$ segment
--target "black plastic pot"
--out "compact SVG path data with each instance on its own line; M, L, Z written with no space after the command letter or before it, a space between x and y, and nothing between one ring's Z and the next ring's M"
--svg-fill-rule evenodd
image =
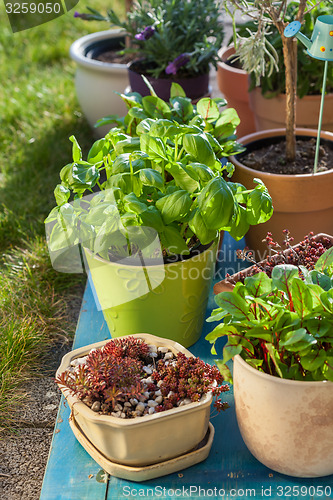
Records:
M202 97L206 96L209 92L209 74L205 73L197 76L186 78L179 78L172 76L157 79L147 75L145 75L149 82L150 82L156 93L161 99L168 101L170 97L170 91L172 82L178 83L185 91L187 97L188 97L195 101ZM142 71L141 61L135 61L128 66L128 72L130 85L132 92L137 92L144 96L150 95L150 92L141 75L140 71Z

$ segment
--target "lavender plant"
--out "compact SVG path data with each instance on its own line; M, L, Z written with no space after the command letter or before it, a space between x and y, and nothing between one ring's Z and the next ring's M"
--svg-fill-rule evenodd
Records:
M275 2L268 0L259 1L255 0L223 0L224 6L233 17L236 11L247 15L253 22L253 29L248 30L247 35L241 34L238 43L236 33L234 41L244 70L254 75L257 85L262 76L272 77L274 69L278 69L277 62L278 57L273 40L268 37L272 34L271 27L275 29L281 39L285 82L286 106L286 155L287 161L294 161L296 152L296 99L297 77L296 73L297 63L297 41L284 36L284 30L290 20L288 16L288 6L290 2L286 0ZM306 15L310 13L320 3L313 0L298 0L289 10L289 15L292 8L292 19L303 22ZM230 5L234 10L230 11Z
M144 59L143 72L156 78L176 74L180 77L191 76L208 72L210 63L216 64L218 57L217 53L222 44L223 38L223 26L220 16L219 3L215 0L157 0L138 0L127 14L127 20L123 22L112 8L104 16L94 9L88 7L89 13L80 14L76 13L76 17L80 17L86 20L108 21L112 26L121 27L129 34L131 41L131 48L125 51L131 52Z

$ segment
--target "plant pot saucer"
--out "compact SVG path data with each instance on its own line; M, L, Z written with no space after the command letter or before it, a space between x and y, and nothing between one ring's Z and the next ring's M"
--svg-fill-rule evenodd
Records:
M86 437L77 425L72 417L69 421L71 428L75 436L78 441L92 458L108 473L113 476L119 478L139 482L145 481L170 474L184 469L201 462L207 458L209 454L212 445L215 432L214 426L210 423L205 438L191 451L175 458L164 461L153 465L137 467L123 465L112 462L99 452Z

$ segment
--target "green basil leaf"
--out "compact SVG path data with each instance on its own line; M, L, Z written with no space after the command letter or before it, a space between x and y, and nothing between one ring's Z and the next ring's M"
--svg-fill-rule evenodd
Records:
M159 233L163 230L164 226L162 218L160 213L155 206L149 206L148 209L140 214L140 218L143 226L150 227L154 229Z
M234 207L235 207L233 195L226 181L220 177L216 177L210 180L197 198L199 210L204 218L206 226L210 229L220 230L227 226L230 226L231 221L234 214Z
M144 134L140 136L140 147L142 151L148 154L150 158L155 159L162 159L167 160L166 151L163 141L159 138L152 137L148 134Z
M61 184L58 184L55 189L54 191L54 195L56 200L57 205L62 205L67 202L70 196L70 190L66 187Z
M180 190L168 195L167 195L159 199L156 203L156 207L160 210L165 224L169 224L174 221L180 221L184 219L188 215L192 204L192 200L188 193L184 190Z
M266 188L262 189L262 185L263 184L259 185L253 190L248 194L247 201L246 209L247 213L247 219L248 223L253 225L266 222L272 215L273 211L273 207L272 200Z
M205 184L206 183L210 181L214 176L214 174L212 170L207 166L201 163L191 163L186 166L186 170L188 173L192 178Z
M72 170L73 164L71 163L66 165L61 169L60 174L60 178L62 182L65 186L71 186L71 185L73 181L72 174Z
M230 236L237 241L244 237L247 232L249 228L249 224L247 221L247 215L246 210L243 206L239 205L235 205L235 214L230 227L228 229L226 226L225 230L229 232Z
M123 153L131 153L136 150L140 148L140 139L137 137L126 137L125 139L118 141L115 145L115 150L118 156L119 155Z
M127 245L127 240L122 231L124 231L118 212L115 212L113 216L108 217L101 226L96 233L96 237L94 243L94 252L97 253L103 252L108 250L112 247L121 247Z
M111 147L110 142L104 138L95 142L91 148L90 149L87 157L87 161L90 163L95 164L99 162L103 161L104 157L108 154Z
M209 166L214 166L216 158L213 150L208 140L204 134L185 134L183 141L183 146L186 152L192 156L196 160L200 163L203 163Z
M141 181L143 185L155 187L159 189L163 189L164 185L163 177L162 176L158 171L148 168L144 168L140 170L139 176Z
M146 211L148 207L145 203L140 202L136 195L134 193L130 193L123 198L124 205L126 209L127 210L131 211L137 214L141 214L142 212Z
M199 183L195 180L193 178L188 172L186 167L179 163L173 162L175 163L168 163L165 168L173 177L176 183L180 188L185 190L190 193L194 193L199 187Z
M218 233L215 229L210 229L206 226L205 221L199 209L197 207L191 214L189 221L189 227L198 238L203 245L208 244L216 238Z
M165 226L162 231L160 235L162 244L164 248L168 249L170 253L176 254L180 254L185 255L190 253L186 243L176 228L171 226Z
M151 128L155 122L156 121L150 118L148 118L140 122L136 129L137 134L140 135L149 133Z
M127 194L133 192L139 197L142 192L142 184L140 179L135 175L133 176L129 173L124 173L120 174L116 174L112 176L106 181L105 185L105 189L114 188L119 188L122 193Z
M72 135L69 139L73 144L72 149L73 162L78 162L82 160L82 151L78 143L76 138Z
M89 163L83 162L75 163L72 168L72 176L74 183L74 185L84 189L90 188L94 186L98 180L100 176L99 172L94 165L92 167Z
M150 129L150 133L152 136L161 138L168 137L173 137L178 134L180 133L179 127L172 122L172 121L164 119L159 119L161 120L155 120Z

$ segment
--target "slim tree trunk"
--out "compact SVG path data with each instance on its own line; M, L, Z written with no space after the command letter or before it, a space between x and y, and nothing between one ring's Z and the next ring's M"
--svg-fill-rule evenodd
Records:
M297 71L297 42L293 39L282 36L283 48L283 53L285 68L286 92L286 157L287 161L292 161L295 159L296 149L296 137L295 133L296 121L296 93Z

